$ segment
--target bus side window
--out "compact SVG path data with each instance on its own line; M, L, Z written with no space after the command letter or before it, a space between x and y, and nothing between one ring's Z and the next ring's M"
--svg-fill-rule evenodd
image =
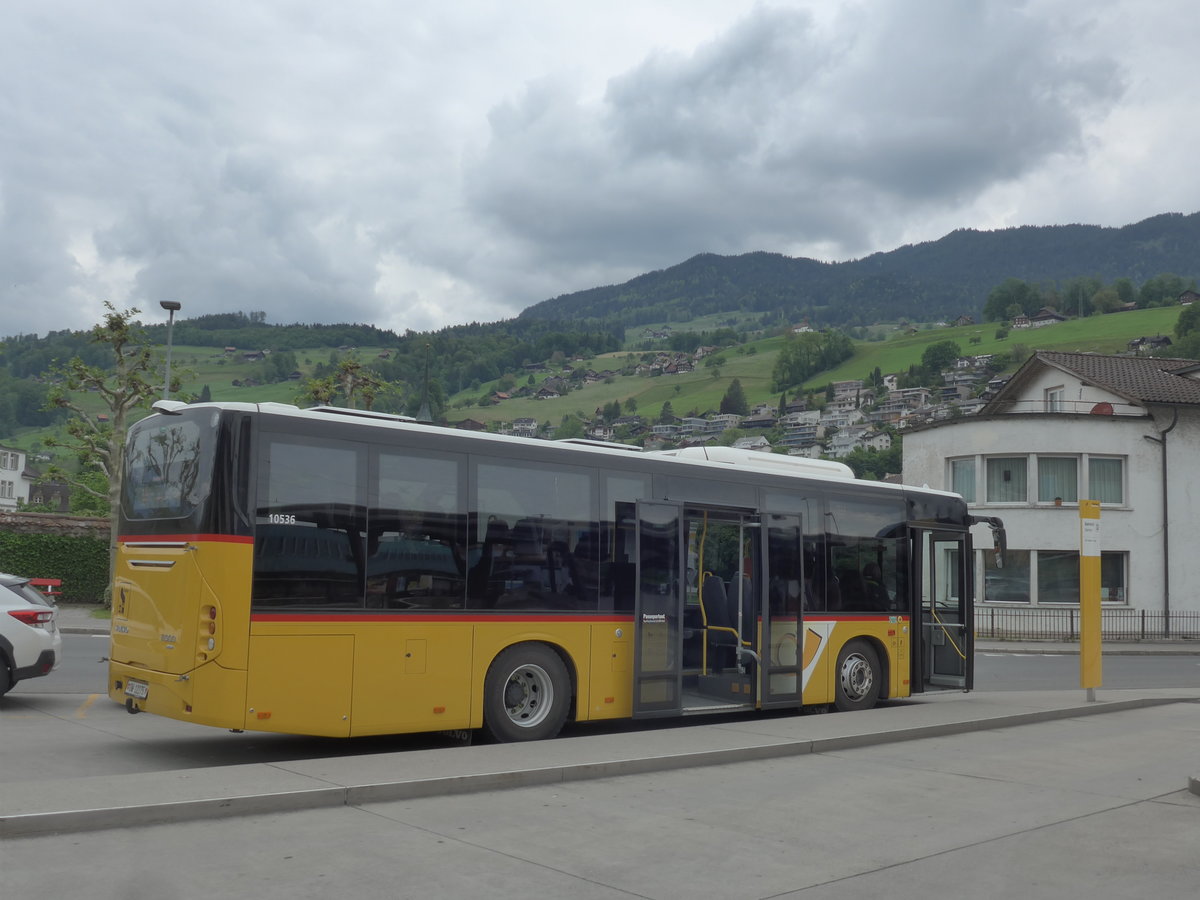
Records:
M365 447L347 442L323 441L275 434L263 442L264 461L260 466L254 561L253 601L256 606L319 608L363 606L365 590L365 543L366 519L360 474L365 468ZM313 472L337 473L328 477L314 478Z

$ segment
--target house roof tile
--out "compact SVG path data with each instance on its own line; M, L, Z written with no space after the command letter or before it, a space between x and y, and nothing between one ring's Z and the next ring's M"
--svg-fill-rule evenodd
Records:
M1200 365L1197 360L1147 357L1131 357L1081 353L1038 351L989 402L984 413L1001 406L1014 395L1040 366L1051 366L1073 374L1086 382L1108 390L1136 403L1200 405L1200 378L1195 377Z

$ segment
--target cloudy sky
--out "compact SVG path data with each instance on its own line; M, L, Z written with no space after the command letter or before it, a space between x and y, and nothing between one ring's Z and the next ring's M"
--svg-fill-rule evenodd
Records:
M268 322L367 322L400 331L506 318L543 299L670 266L700 252L772 251L836 261L939 237L953 229L1078 222L1119 226L1162 212L1200 211L1200 81L1194 73L1200 14L1193 0L843 0L608 0L604 3L350 0L207 0L3 0L0 4L0 335L91 327L107 299L161 321L160 299L180 300L184 316L265 309Z

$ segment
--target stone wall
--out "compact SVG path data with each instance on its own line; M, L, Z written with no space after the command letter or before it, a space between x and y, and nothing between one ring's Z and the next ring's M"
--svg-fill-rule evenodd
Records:
M26 512L0 511L0 531L6 531L27 534L42 534L97 538L107 542L110 534L110 520L106 517L90 517L38 512Z

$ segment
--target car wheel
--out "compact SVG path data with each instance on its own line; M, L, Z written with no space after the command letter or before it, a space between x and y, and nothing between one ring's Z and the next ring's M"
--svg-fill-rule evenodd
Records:
M14 685L9 668L4 660L0 657L0 697L4 696Z
M484 730L494 741L505 742L537 740L555 736L565 723L571 700L571 681L565 665L557 653L544 644L529 643L509 647L498 655L489 668L484 687Z
M839 654L836 673L836 683L835 706L841 711L868 709L874 706L880 694L882 678L878 656L874 648L867 641L855 640L847 643Z

